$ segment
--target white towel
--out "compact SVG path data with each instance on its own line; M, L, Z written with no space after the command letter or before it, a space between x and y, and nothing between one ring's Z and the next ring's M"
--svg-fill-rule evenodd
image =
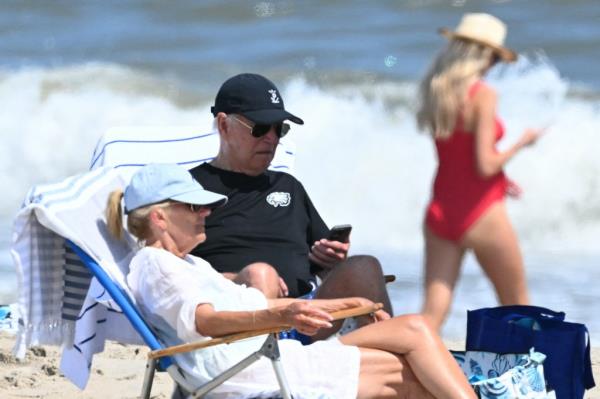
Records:
M122 342L141 343L140 339L123 315L105 306L97 306L98 303L106 302L106 298L99 295L101 290L76 258L65 249L65 238L73 241L97 261L115 281L124 283L124 271L117 264L131 253L133 242L120 242L111 238L106 228L104 212L108 195L112 190L125 187L127 180L120 171L107 167L69 178L59 183L37 186L30 190L14 223L11 253L16 267L19 284L19 327L14 352L16 356L23 358L28 347L41 344L62 345L65 349L64 356L71 358L71 363L63 358L63 373L81 388L85 387L93 354L103 350L105 339L113 339ZM72 367L83 363L88 367Z
M152 162L169 163L177 163L190 169L204 162L209 162L217 155L219 147L219 140L218 133L214 131L207 132L192 126L126 126L112 128L101 137L96 146L90 165L90 170L106 165L125 170L131 175L138 167ZM295 156L295 145L287 136L280 141L274 158L269 169L282 171L292 174Z

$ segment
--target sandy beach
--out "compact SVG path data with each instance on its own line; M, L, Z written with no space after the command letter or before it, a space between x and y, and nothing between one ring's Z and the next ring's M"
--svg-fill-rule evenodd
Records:
M15 335L0 331L0 398L29 398L62 399L66 397L81 398L133 398L138 397L141 389L147 348L135 346L126 346L115 343L107 343L105 351L95 357L89 382L85 390L81 391L59 373L60 351L55 347L35 347L29 350L24 361L16 361L11 353ZM152 398L169 398L172 390L171 379L165 373L157 373L152 391ZM592 348L592 360L595 380L600 383L600 348ZM600 399L600 388L597 387L587 392L586 398ZM462 349L460 343L447 343L451 349Z

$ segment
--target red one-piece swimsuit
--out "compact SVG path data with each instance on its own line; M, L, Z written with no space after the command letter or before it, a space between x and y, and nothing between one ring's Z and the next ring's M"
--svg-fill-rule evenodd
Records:
M432 199L427 209L425 220L426 226L436 235L442 238L453 241L459 241L466 232L491 205L504 199L508 181L506 177L502 171L490 177L485 178L480 176L476 169L475 144L475 135L463 129L461 117L449 138L435 140L439 163L433 187ZM495 120L496 142L502 138L505 131L500 121L496 116ZM479 81L470 87L468 97L472 98L483 82Z

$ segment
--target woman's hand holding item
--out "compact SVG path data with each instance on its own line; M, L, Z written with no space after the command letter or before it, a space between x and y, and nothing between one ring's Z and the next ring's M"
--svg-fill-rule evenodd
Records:
M283 308L281 312L281 316L284 323L291 326L303 334L310 336L316 334L320 328L331 328L332 316L328 313L317 306L315 306L309 301L298 301L290 304Z
M543 133L544 129L533 129L529 128L524 131L522 135L518 142L520 148L526 147L534 144L538 139L541 135Z

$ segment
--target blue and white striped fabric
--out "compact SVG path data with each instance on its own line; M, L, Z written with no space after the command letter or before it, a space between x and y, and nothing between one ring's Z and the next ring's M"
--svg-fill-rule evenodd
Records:
M61 345L65 348L62 372L83 389L87 380L93 354L104 349L104 339L113 339L121 342L140 343L140 339L128 322L102 294L104 290L95 281L74 255L66 250L65 239L70 239L98 261L111 277L122 286L126 287L124 278L128 263L126 259L136 245L131 238L122 242L113 239L107 231L104 212L108 195L112 190L125 187L127 180L119 170L106 167L66 179L60 183L36 186L30 190L14 222L11 252L16 267L19 284L19 299L18 304L19 324L14 354L22 359L28 346L43 344ZM104 301L108 306L96 306ZM65 361L65 356L70 357L71 361Z
M90 165L90 169L106 166L123 169L131 174L139 167L152 162L171 163L177 163L190 169L204 162L209 162L217 155L219 147L219 136L216 131L206 132L196 127L184 126L133 126L131 127L115 127L106 132L97 144ZM282 171L293 174L293 170L295 155L295 146L288 136L281 140L269 169Z

